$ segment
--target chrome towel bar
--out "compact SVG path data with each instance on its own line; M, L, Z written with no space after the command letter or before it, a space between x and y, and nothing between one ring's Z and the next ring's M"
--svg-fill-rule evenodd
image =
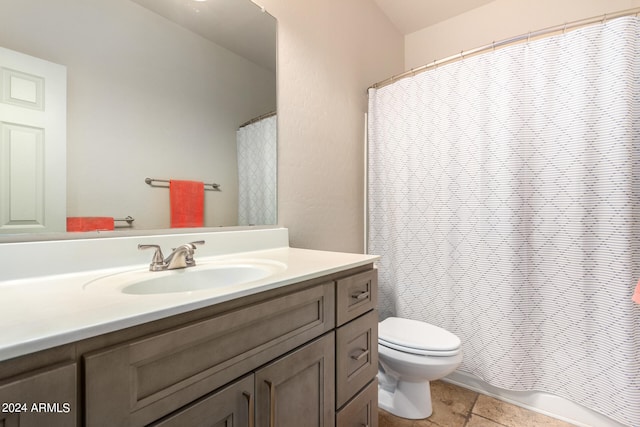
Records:
M124 225L115 225L116 228L128 227L132 227L135 220L133 217L129 216L128 216L124 218L114 218L114 222L125 222L128 224Z
M149 178L145 178L145 183L153 187L156 187L169 188L169 185L161 185L163 184L158 185L157 183L170 183L170 180L159 179ZM204 188L205 190L214 191L221 191L220 186L219 184L213 183L204 183Z

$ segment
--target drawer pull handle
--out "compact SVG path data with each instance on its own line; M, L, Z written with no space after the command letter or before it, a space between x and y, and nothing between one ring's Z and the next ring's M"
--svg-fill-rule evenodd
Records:
M355 293L351 295L351 298L358 300L360 300L367 299L369 296L369 291L360 291L362 292Z
M254 401L253 394L248 392L242 392L246 399L247 397L248 405L248 427L254 427L254 421L255 417L254 412Z
M269 427L275 427L275 410L276 406L275 401L276 397L275 392L275 387L273 383L265 379L265 383L268 385L269 389L270 408L269 411L270 412L269 417Z
M368 355L369 354L369 350L361 349L361 350L360 354L357 355L353 354L349 357L351 357L351 359L358 361L362 359Z

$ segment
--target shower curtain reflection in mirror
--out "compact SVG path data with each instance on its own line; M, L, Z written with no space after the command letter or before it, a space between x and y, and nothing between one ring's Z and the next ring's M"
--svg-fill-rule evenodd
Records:
M237 132L238 184L238 225L275 225L277 221L277 130L277 116L273 113L255 119L240 127Z

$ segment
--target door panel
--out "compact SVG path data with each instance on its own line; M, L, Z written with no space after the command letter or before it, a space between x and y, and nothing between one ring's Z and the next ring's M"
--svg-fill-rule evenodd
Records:
M270 364L256 372L256 427L283 427L304 425L306 427L333 427L335 419L334 371L334 333L330 333L317 340Z
M0 233L66 231L66 67L6 49L0 47Z

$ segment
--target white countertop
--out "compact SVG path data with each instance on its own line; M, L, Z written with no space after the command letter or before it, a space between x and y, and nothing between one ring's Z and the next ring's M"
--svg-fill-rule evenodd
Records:
M85 284L101 277L127 271L148 269L148 263L114 268L0 281L0 361L122 329L253 294L374 262L378 256L279 247L271 249L203 257L195 256L198 265L227 260L241 259L282 263L287 267L263 279L223 289L215 289L152 295L132 295L103 289L83 288Z

